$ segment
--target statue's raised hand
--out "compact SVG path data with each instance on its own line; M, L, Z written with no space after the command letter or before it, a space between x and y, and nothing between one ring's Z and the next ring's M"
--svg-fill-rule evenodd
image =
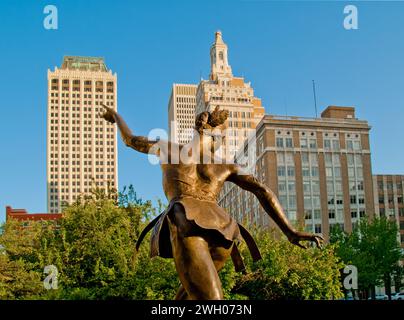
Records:
M115 118L116 112L111 108L103 104L101 104L104 108L106 111L101 116L107 121L111 123L115 123Z
M310 241L315 243L318 248L321 248L322 242L325 240L321 236L305 232L301 232L297 231L288 236L289 241L293 244L298 246L304 249L307 249L307 246L302 245L299 241Z

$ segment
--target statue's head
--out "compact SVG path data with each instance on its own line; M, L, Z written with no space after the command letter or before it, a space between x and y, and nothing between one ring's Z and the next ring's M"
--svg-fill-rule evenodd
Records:
M201 113L196 116L195 125L195 129L199 134L203 134L204 129L205 130L211 130L224 124L227 119L229 115L229 111L227 110L219 110L219 106L217 106L214 111L210 112L206 111Z

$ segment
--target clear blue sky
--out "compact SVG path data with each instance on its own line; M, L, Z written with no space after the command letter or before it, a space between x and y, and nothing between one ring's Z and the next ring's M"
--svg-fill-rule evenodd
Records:
M224 39L229 47L229 59L235 75L241 75L251 82L257 96L261 97L267 113L312 116L314 112L311 80L316 79L319 109L333 104L355 106L359 118L368 120L372 127L371 138L373 172L404 174L404 141L403 137L404 99L404 2L398 2L332 2L304 1L298 2L250 1L19 1L1 0L0 5L0 60L1 64L0 91L1 124L0 191L0 222L5 219L5 204L26 209L30 212L44 212L46 208L46 123L47 69L60 65L64 55L103 56L109 68L118 73L118 107L136 134L147 134L151 128L167 128L167 105L172 83L196 83L201 75L206 79L209 72L209 49L217 29L222 30ZM146 199L163 198L160 168L149 164L146 157L119 144L119 186L133 184L139 195ZM348 31L343 28L343 7L350 3L354 3L359 11L359 29ZM55 31L43 29L43 7L48 4L55 4L59 11L59 29Z

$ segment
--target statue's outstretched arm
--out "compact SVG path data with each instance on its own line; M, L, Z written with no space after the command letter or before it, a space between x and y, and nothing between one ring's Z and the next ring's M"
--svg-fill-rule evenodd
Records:
M288 238L290 242L303 248L307 248L300 244L299 241L306 240L315 242L319 248L323 237L309 233L296 231L290 223L277 197L270 188L257 180L253 175L245 174L239 166L234 166L232 173L227 180L234 183L243 189L251 192L256 196L267 213L272 218L282 231Z
M120 132L123 142L128 146L140 152L148 154L150 153L154 154L159 155L159 151L158 148L151 148L158 142L150 140L146 137L142 136L134 136L124 120L116 111L102 104L106 111L102 116L105 120L111 123L116 123Z

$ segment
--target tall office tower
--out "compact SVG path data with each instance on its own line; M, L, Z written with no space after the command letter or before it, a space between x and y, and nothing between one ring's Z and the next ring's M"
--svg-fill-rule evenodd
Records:
M117 137L116 126L108 123L98 115L104 111L101 102L117 110L117 76L107 69L103 58L65 56L61 68L56 67L54 71L48 70L48 102L47 125L47 195L48 213L60 212L63 203L71 203L81 194L90 192L92 187L106 188L109 184L116 189L118 185L117 168Z
M380 217L386 216L393 220L397 223L399 230L398 239L401 243L401 247L404 248L404 175L374 175L373 178L375 214Z
M169 136L172 141L182 144L186 144L192 139L193 133L193 129L195 125L196 90L198 85L190 84L173 84L172 90L168 107L168 120Z
M215 33L215 41L210 50L211 70L209 80L201 80L197 88L196 99L196 114L205 111L210 111L214 110L216 106L229 111L230 115L227 124L228 131L224 145L224 152L231 157L235 155L238 150L250 133L255 132L255 127L264 115L265 111L260 99L254 96L254 92L250 84L244 82L244 78L233 76L231 67L228 61L228 51L227 46L223 41L221 31Z
M370 127L367 122L355 118L355 109L351 107L339 107L331 106L321 113L321 118L306 118L266 115L257 127L256 160L254 167L255 175L259 180L269 186L276 194L291 221L305 226L307 231L323 234L328 240L330 228L338 224L346 231L351 231L353 226L362 217L374 215L374 204L369 137ZM249 223L272 227L276 225L262 208L253 194L248 193L233 185L227 184L219 203L239 220L247 219Z

